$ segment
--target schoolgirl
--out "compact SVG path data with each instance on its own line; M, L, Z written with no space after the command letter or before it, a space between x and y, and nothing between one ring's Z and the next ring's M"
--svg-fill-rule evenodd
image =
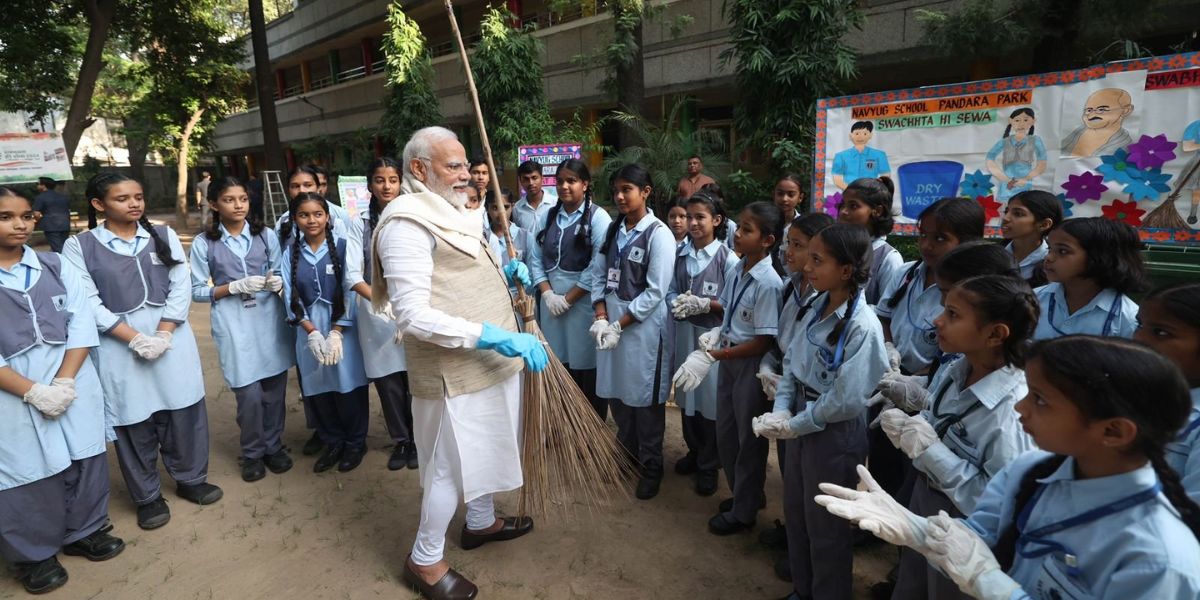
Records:
M301 375L302 392L314 411L316 429L325 449L314 465L314 472L323 472L336 465L341 473L357 468L365 454L365 440L369 421L367 381L355 322L356 304L345 304L344 273L347 241L335 236L328 212L328 204L320 195L304 192L295 197L289 207L290 220L300 229L295 236L284 235L280 240L284 251L284 300L288 310L289 323L298 327L295 345L296 362Z
M1047 234L1063 220L1062 205L1056 196L1048 192L1040 190L1026 190L1015 195L1008 201L1001 222L1001 233L1009 242L1006 248L1018 262L1022 277L1035 287L1043 285L1047 282L1041 265L1050 250L1045 239Z
M756 202L745 207L739 216L739 227L735 237L735 251L743 258L728 269L725 278L728 283L721 292L720 303L724 307L722 323L698 338L699 348L691 353L675 373L674 380L677 391L688 391L701 383L714 363L718 361L716 434L720 457L733 498L721 503L718 513L708 522L709 531L717 535L727 535L754 527L758 510L765 504L764 485L769 443L754 434L751 421L768 408L768 401L757 378L759 362L773 344L778 328L780 290L782 283L774 263L778 260L777 248L783 227L780 211L772 203Z
M852 598L853 537L847 523L831 516L814 504L818 482L854 482L854 466L865 458L867 447L866 399L889 365L880 321L866 305L862 290L869 278L870 237L862 227L836 223L818 232L810 241L804 270L808 283L820 294L801 322L784 357L783 368L772 411L755 419L754 433L776 439L785 439L784 510L788 540L788 551L795 598Z
M369 206L350 226L346 252L346 296L352 298L355 305L355 322L365 375L375 385L388 434L393 442L393 448L387 464L388 470L417 469L417 454L413 432L413 420L406 357L402 344L397 341L397 327L390 315L372 310L371 271L372 239L380 214L386 205L400 195L402 167L394 158L381 157L373 160L368 167L368 188L372 194Z
M596 276L597 264L605 261L599 257L612 219L604 209L593 202L592 178L585 162L574 159L562 161L556 170L556 184L559 202L550 208L545 218L538 221L534 242L529 247L529 265L533 285L540 293L538 324L555 355L560 359L602 420L608 417L608 401L598 397L596 391L597 359L595 343L587 333L592 321L590 296L595 290L604 286L604 279Z
M676 247L677 252L683 251L690 241L688 234L689 226L687 212L687 199L683 198L676 198L669 201L667 205L666 218L666 223L675 239Z
M1182 372L1190 388L1192 407L1187 423L1176 438L1166 446L1166 461L1180 476L1185 490L1193 500L1200 501L1200 283L1190 282L1154 291L1142 300L1138 315L1138 324L1133 339L1149 346L1174 362Z
M113 428L118 461L131 499L137 506L138 525L144 529L160 528L170 520L170 511L162 494L157 462L160 452L167 472L177 484L176 495L199 505L211 504L223 497L222 489L207 482L209 440L203 378L198 348L188 320L191 284L184 252L176 233L166 226L153 226L145 216L142 185L120 173L100 173L89 180L86 190L90 212L105 214L102 225L67 240L62 256L82 273L99 331L103 334L92 353L104 392L107 425Z
M1048 284L1035 290L1043 310L1034 339L1044 339L1071 334L1131 337L1136 326L1137 304L1127 295L1143 290L1145 278L1144 267L1140 252L1141 246L1136 230L1129 225L1099 217L1066 219L1048 235L1049 252L1043 263Z
M818 501L834 513L883 538L921 552L967 594L985 600L1037 598L1192 599L1200 596L1200 507L1190 500L1164 456L1164 448L1187 422L1190 404L1186 383L1174 364L1148 348L1119 338L1073 335L1039 342L1030 349L1025 367L1029 392L1016 406L1023 427L1044 452L1027 452L993 477L966 520L955 519L944 513L926 519L904 509L879 488L865 468L859 467L865 491L835 485L823 486Z
M487 243L501 265L506 265L512 261L519 261L526 262L526 256L529 249L533 244L530 233L511 221L514 203L513 194L505 187L501 192L502 198L497 199L494 191L489 191L486 195L485 206L489 225L484 232L484 238ZM515 257L509 257L508 243L502 231L501 210L507 215L508 231L515 250ZM509 287L510 294L515 298L517 294L516 283L511 281Z
M962 280L946 292L943 313L935 319L941 351L962 356L939 369L929 387L929 397L920 416L910 416L895 408L882 412L881 425L894 446L905 453L919 473L907 509L920 516L934 516L941 510L958 517L971 513L991 478L1020 455L1033 448L1031 440L1021 428L1014 405L1027 394L1024 372L1019 368L1029 336L1037 325L1038 304L1030 288L1022 279L1000 275L983 275ZM899 575L892 598L962 598L954 583L927 566L925 559L917 551L902 550Z
M240 430L242 479L249 482L263 479L268 468L275 473L287 472L293 463L281 440L285 425L287 370L296 363L289 348L293 336L284 323L284 308L278 294L283 285L280 267L281 254L277 236L255 216L249 214L249 197L244 184L230 176L212 182L209 188L210 225L204 233L193 240L190 254L192 294L194 302L211 303L211 328L224 378L237 399L237 420Z
M738 259L718 237L724 236L728 218L722 202L712 194L700 190L686 201L690 240L676 257L673 278L667 298L671 306L674 318L668 321L668 338L673 340L670 367L673 373L698 346L698 337L721 324L724 312L721 301L726 285L726 271ZM683 437L689 451L674 465L675 472L681 475L696 475L694 489L700 496L710 496L717 490L717 472L721 465L718 453L717 426L717 370L710 370L696 388L686 391L677 387L675 401L679 405Z
M899 252L887 242L887 236L891 233L894 223L892 212L894 184L888 176L876 178L861 178L852 182L844 191L842 201L838 208L838 221L865 227L872 238L871 276L864 291L869 305L877 305L889 283L902 271L904 262Z
M737 228L737 221L730 219L726 222L727 228L724 237L719 239L730 249L734 249L735 243L735 236ZM718 199L723 205L727 205L727 201L718 183L708 183L700 187L699 191L703 191Z
M892 277L875 310L883 325L886 339L893 343L900 356L900 368L907 374L925 374L938 356L936 333L932 321L941 311L942 294L936 285L934 274L942 257L959 244L982 238L986 216L981 206L974 201L963 198L942 198L921 211L918 220L918 240L920 259L904 264L896 276Z
M0 524L0 556L15 570L17 578L29 593L44 594L66 583L68 574L56 558L58 552L102 562L123 551L125 542L107 533L109 480L105 448L104 403L101 386L88 350L98 344L97 330L81 273L54 253L35 251L26 244L36 225L31 202L0 185L0 318L6 324L0 334Z
M605 260L593 260L591 268L596 284L591 293L595 319L589 331L597 345L597 396L610 399L610 408L618 429L618 439L626 450L641 463L641 475L635 495L640 499L650 499L658 494L663 473L662 448L670 373L665 335L668 307L664 297L670 285L674 263L674 240L668 228L648 210L647 203L653 191L649 171L636 163L623 166L612 175L610 187L621 216L608 227L601 249Z

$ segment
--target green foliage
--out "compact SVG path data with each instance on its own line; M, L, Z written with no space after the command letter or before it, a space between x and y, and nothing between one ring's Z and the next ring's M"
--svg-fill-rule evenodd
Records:
M749 172L741 170L731 173L724 181L723 189L727 202L727 209L731 215L736 214L737 210L752 202L770 200L773 189L771 185Z
M64 2L44 0L4 0L4 16L0 20L0 111L23 111L35 120L43 118L62 106L61 97L69 94L74 82L87 32L86 22L79 17L78 10Z
M787 169L803 172L810 172L816 99L839 94L841 83L856 76L856 53L844 40L846 33L862 26L864 18L856 0L726 0L724 10L730 24L730 47L721 54L723 64L734 68L737 89L754 91L742 95L734 109L735 125L745 149L768 149L772 156L772 171L779 172Z
M1015 7L999 6L992 0L970 0L954 13L917 9L917 18L924 28L924 42L946 55L1000 58L1013 49L1022 47L1030 42L1034 33L1024 23L1017 21Z
M327 162L332 172L337 174L362 175L363 170L374 156L373 136L374 130L361 128L353 132L332 136L318 136L291 146L299 162Z
M386 56L387 92L384 101L384 114L380 124L380 133L392 142L393 146L401 148L416 130L422 127L442 123L443 119L435 90L431 55L424 36L416 22L408 17L397 0L388 6L388 30L383 39L383 50Z
M215 14L229 35L236 37L247 36L250 32L250 25L249 2L245 0L226 0L217 4ZM264 20L268 23L292 12L295 6L294 0L263 0L262 5Z

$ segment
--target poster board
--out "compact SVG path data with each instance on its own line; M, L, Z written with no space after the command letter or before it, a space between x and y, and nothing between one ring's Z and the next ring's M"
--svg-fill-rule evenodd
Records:
M540 164L543 178L542 185L544 198L557 203L557 193L555 173L559 164L566 159L582 159L582 144L571 142L564 143L520 146L518 150L518 166L528 160L532 160ZM520 194L523 199L525 194L523 188Z
M1009 198L1024 189L1048 190L1058 196L1067 218L1101 216L1137 226L1143 242L1200 246L1200 60L1200 51L1104 64L1076 70L820 99L817 108L813 206L834 214L844 188L853 178L888 173L896 183L894 233L915 234L915 217L931 202L946 195L974 198L986 210L988 235L999 235L998 225Z
M31 183L43 177L61 181L73 179L70 162L62 140L57 132L47 133L16 133L0 134L0 184Z
M337 191L343 207L347 210L352 220L357 218L362 212L369 210L371 195L366 176L357 176L339 175L337 179Z

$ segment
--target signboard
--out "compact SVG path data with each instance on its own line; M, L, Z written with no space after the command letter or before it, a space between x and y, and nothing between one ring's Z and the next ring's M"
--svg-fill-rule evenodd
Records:
M1101 216L1137 226L1144 242L1200 246L1200 53L1187 53L1099 65L1077 70L823 99L818 102L814 189L815 205L834 214L844 188L856 178L889 175L896 183L896 233L915 234L915 220L925 206L945 196L963 196L977 200L988 214L988 233L995 236L1009 197L1028 189L1043 189L1058 195L1067 217Z
M351 218L356 220L361 213L369 210L371 195L366 176L355 176L339 175L337 179L337 191L343 207L347 210Z
M542 167L542 185L545 198L557 203L557 193L555 173L559 164L566 159L582 159L582 145L578 143L569 142L557 144L520 146L518 150L518 165L528 160L532 160L539 163ZM522 189L521 198L525 195Z
M58 133L9 133L0 135L0 184L31 183L43 177L61 181L73 179L70 162L62 140Z

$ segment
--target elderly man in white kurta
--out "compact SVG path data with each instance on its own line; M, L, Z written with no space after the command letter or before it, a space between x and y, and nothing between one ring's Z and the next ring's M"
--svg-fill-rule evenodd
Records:
M477 587L449 567L443 556L446 530L460 502L466 502L466 522L461 535L461 547L468 550L487 542L514 539L532 530L532 519L496 518L491 494L519 488L522 484L518 436L521 367L536 371L544 368L548 355L537 337L518 332L505 277L529 280L523 264L514 262L502 269L483 239L477 221L468 219L464 210L469 177L465 150L451 131L436 126L417 131L404 148L402 194L381 213L374 240L376 254L373 298L387 298L404 339L413 396L414 431L423 489L420 529L404 570L405 580L432 600L474 598Z

